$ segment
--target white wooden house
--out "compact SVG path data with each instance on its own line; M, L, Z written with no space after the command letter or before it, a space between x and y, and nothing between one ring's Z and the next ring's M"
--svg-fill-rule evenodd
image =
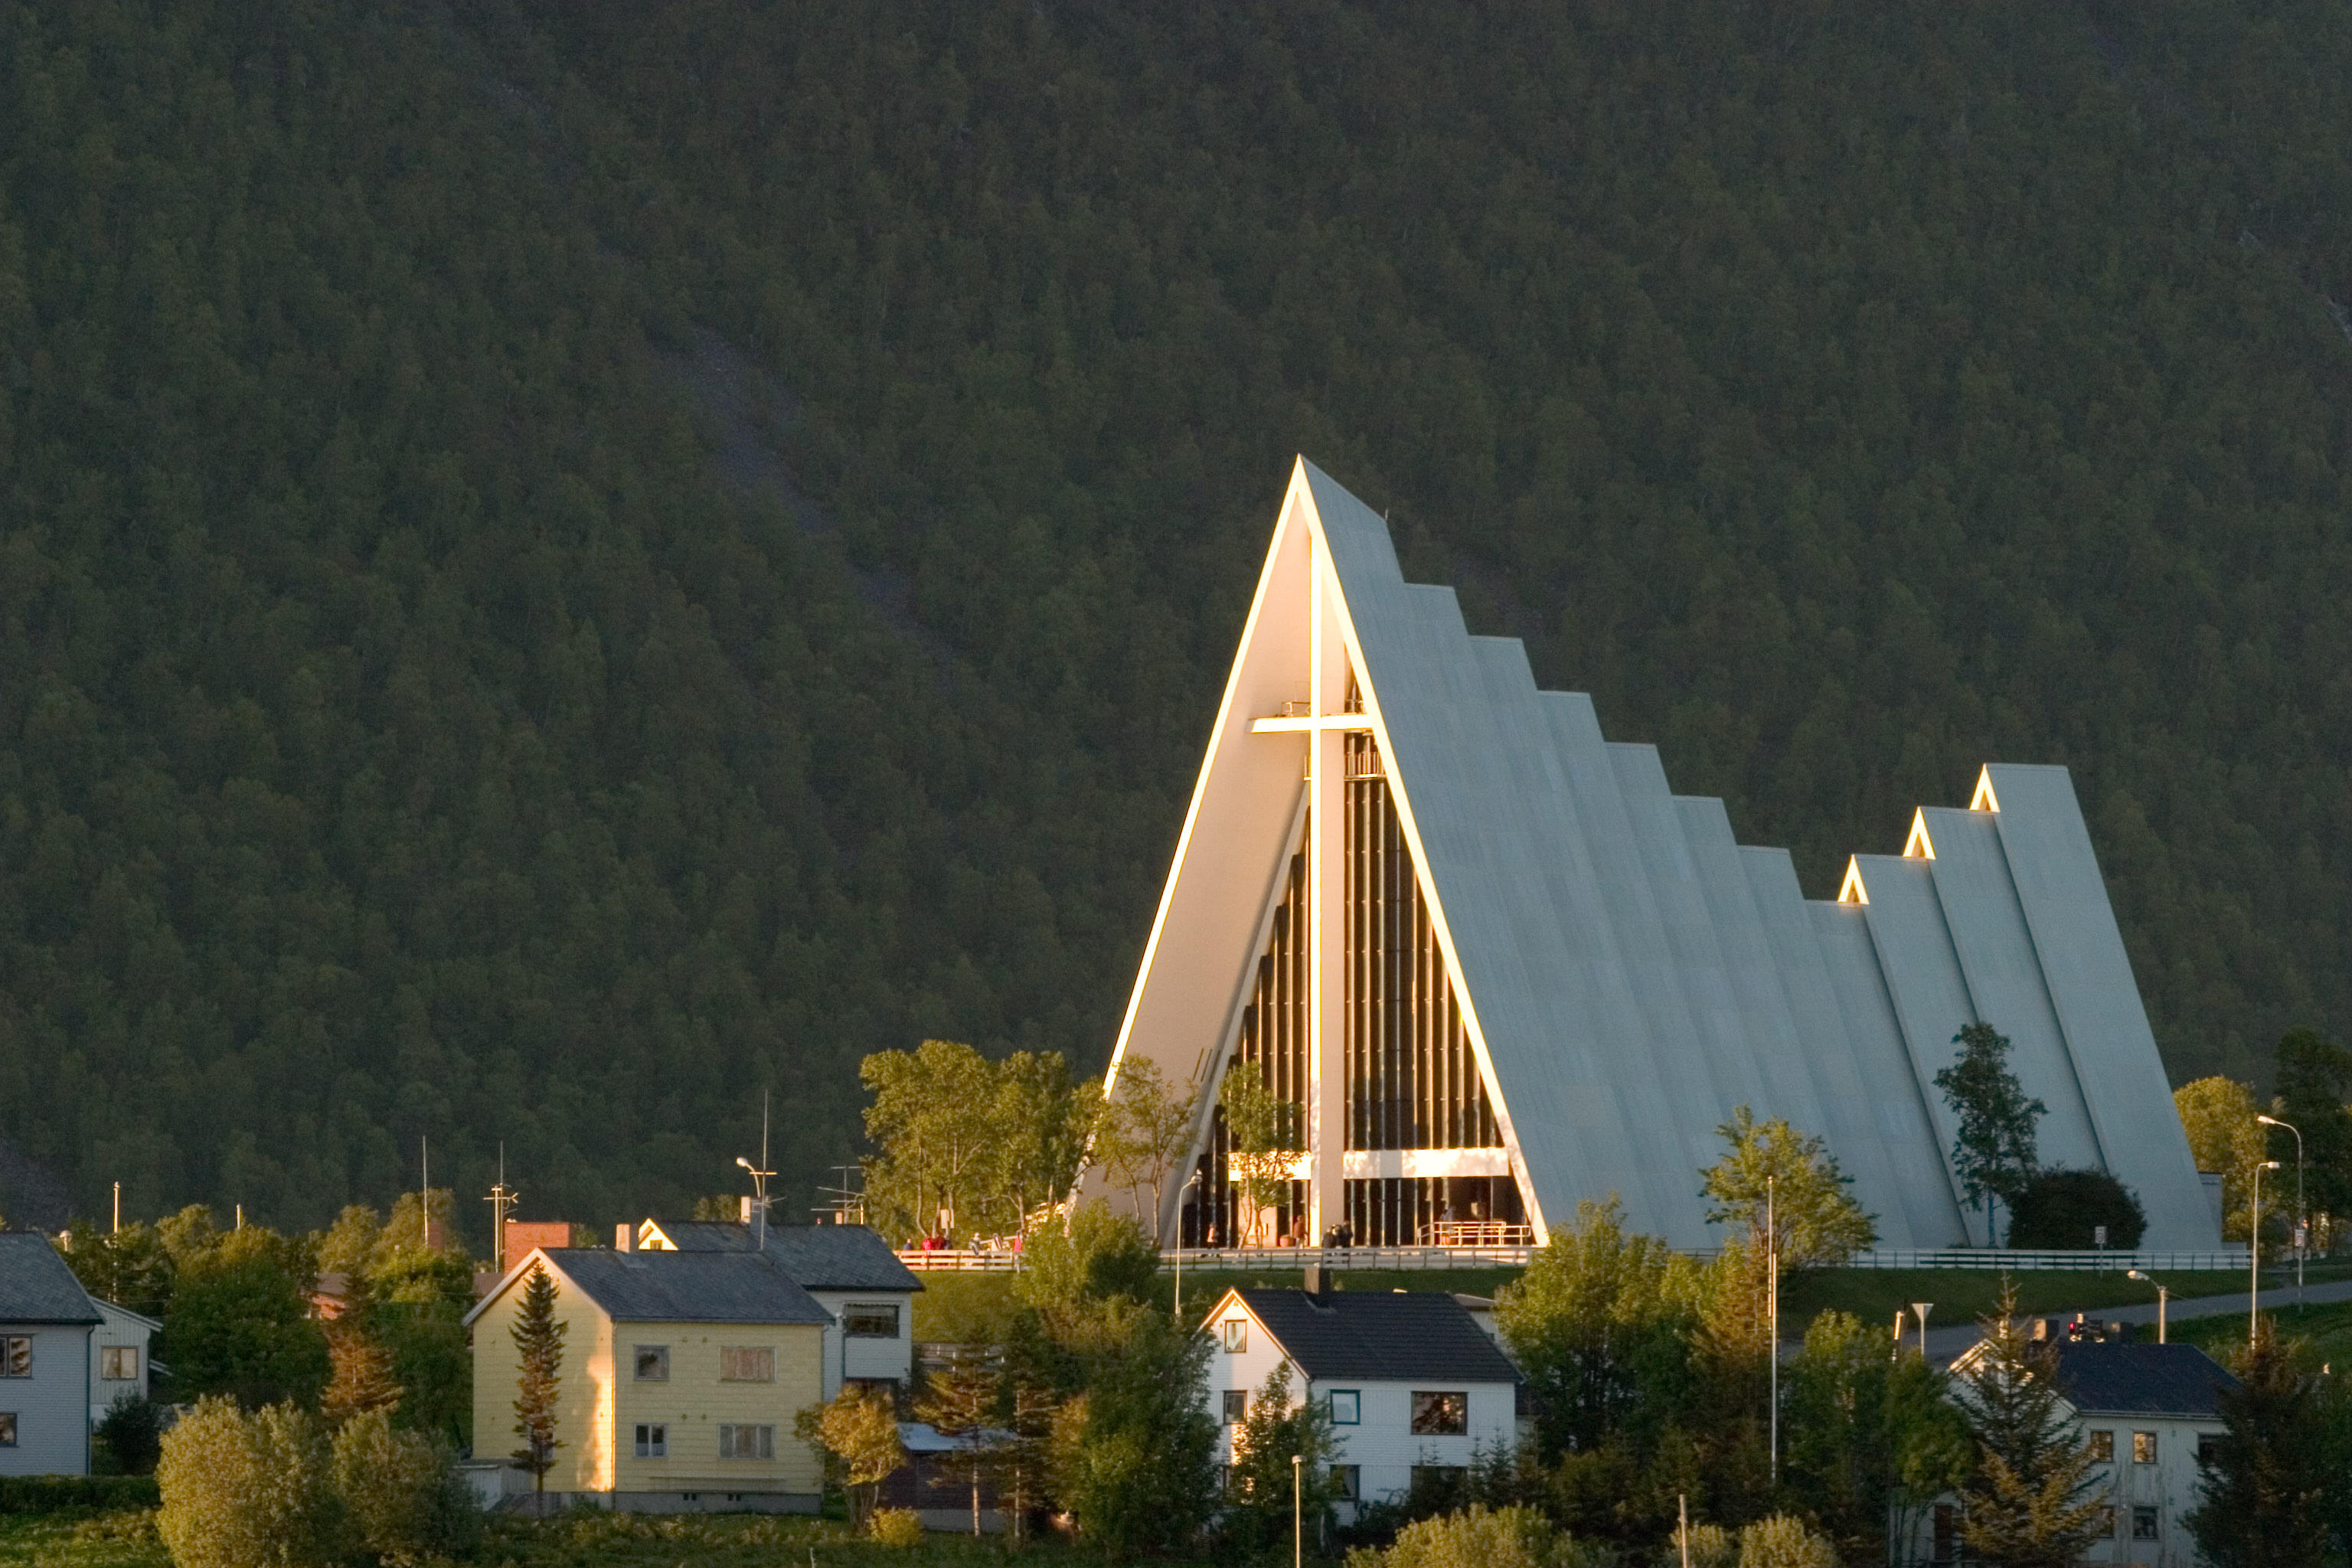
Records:
M102 1320L99 1310L46 1235L36 1232L0 1233L0 1476L58 1474L80 1475L89 1473L90 1426L87 1410L92 1400L93 1332Z
M152 1397L151 1342L161 1325L157 1321L106 1300L91 1298L102 1320L90 1337L90 1418L93 1427L103 1419L116 1400L126 1394L140 1400Z
M2035 1326L2035 1338L2052 1342L2059 1387L2077 1431L2087 1437L2101 1458L2094 1492L2105 1509L2106 1537L2092 1544L2084 1560L2092 1564L2131 1564L2140 1568L2196 1568L2201 1558L2183 1520L2200 1502L2200 1451L2226 1430L2219 1412L2219 1396L2237 1384L2232 1375L2194 1344L2135 1342L2125 1325L2100 1326L2043 1320ZM1954 1564L1964 1556L1960 1500L1947 1497L1924 1512L1905 1556L1911 1564ZM1955 1372L1966 1372L1987 1352L1981 1342L1952 1364Z
M1292 1400L1313 1399L1329 1409L1337 1447L1332 1467L1341 1523L1352 1521L1357 1504L1399 1498L1412 1489L1418 1470L1439 1482L1465 1475L1475 1458L1508 1451L1516 1442L1518 1377L1515 1368L1462 1301L1446 1293L1348 1291L1331 1289L1319 1269L1309 1268L1305 1289L1230 1289L1203 1321L1213 1345L1204 1397L1221 1424L1220 1463L1231 1463L1233 1432L1278 1365L1291 1366Z

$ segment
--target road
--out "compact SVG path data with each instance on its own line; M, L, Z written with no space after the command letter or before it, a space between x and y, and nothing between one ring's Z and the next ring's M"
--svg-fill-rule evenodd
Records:
M2249 1293L2172 1299L2167 1314L2169 1321L2205 1317L2248 1314ZM1929 1354L1947 1363L1962 1353L1980 1337L1973 1321L1937 1328L1932 1312L1927 1338ZM2153 1328L2157 1319L2157 1304L2152 1300L2147 1304L2081 1310L2085 1320L2105 1322L2119 1321ZM2305 1286L2303 1300L2312 1305L2352 1300L2352 1280L2338 1280ZM2261 1296L2265 1310L2290 1307L2297 1298L2292 1282L2278 1288L2266 1279ZM2074 1310L2032 1313L2032 1317L2073 1319ZM1916 1324L1906 1338L1916 1343Z

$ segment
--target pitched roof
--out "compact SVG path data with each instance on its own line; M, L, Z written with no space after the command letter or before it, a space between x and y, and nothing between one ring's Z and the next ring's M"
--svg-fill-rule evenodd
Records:
M796 1283L810 1289L915 1291L924 1287L877 1233L866 1226L771 1226L766 1231L766 1253ZM724 1222L660 1222L656 1228L679 1252L749 1252L754 1246L751 1226Z
M47 1236L37 1232L0 1233L0 1321L17 1323L96 1323L103 1321L94 1303Z
M615 1252L598 1249L564 1249L545 1255L551 1265L615 1321L825 1325L832 1316L768 1258L740 1253L667 1251Z
M1443 1380L1465 1383L1517 1383L1516 1368L1452 1295L1440 1292L1329 1292L1318 1299L1300 1289L1247 1289L1234 1292L1307 1377L1318 1381L1356 1378L1370 1381Z
M2183 1343L2149 1344L2084 1341L2056 1344L2060 1384L2069 1401L2082 1415L2117 1415L2216 1417L2220 1394L2237 1385L2237 1380L2198 1346Z

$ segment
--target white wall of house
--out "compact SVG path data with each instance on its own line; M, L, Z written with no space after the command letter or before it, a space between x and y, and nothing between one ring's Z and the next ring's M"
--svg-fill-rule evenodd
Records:
M1333 1392L1356 1394L1357 1421L1334 1424L1335 1466L1355 1466L1359 1500L1371 1502L1400 1496L1410 1489L1415 1466L1468 1468L1475 1457L1509 1450L1516 1439L1516 1390L1508 1384L1431 1381L1304 1380L1294 1363L1291 1367L1291 1401L1312 1398L1329 1406ZM1231 1464L1234 1426L1226 1394L1238 1391L1247 1410L1276 1367L1289 1363L1282 1349L1239 1301L1228 1301L1209 1328L1213 1347L1204 1395L1209 1411L1220 1423L1218 1464ZM1416 1434L1412 1429L1415 1393L1460 1393L1466 1397L1466 1430L1459 1436ZM1352 1521L1353 1508L1341 1506L1342 1522ZM1239 1345L1235 1346L1232 1324L1240 1324Z
M893 1379L903 1388L910 1383L914 1366L911 1291L810 1289L809 1294L834 1317L825 1331L824 1396L829 1399L837 1394L845 1380ZM897 1330L893 1336L845 1332L845 1327L886 1309L896 1316Z
M92 1359L90 1325L14 1324L0 1322L0 1351L9 1340L30 1339L30 1358L24 1375L7 1375L6 1358L0 1354L0 1428L13 1428L14 1443L0 1443L0 1475L85 1474L89 1473Z
M2200 1438L2221 1436L2226 1428L2219 1419L2090 1412L2076 1414L2076 1431L2094 1439L2105 1433L2112 1445L2112 1458L2096 1468L2096 1479L2084 1500L2104 1502L2114 1510L2111 1535L2089 1547L2084 1561L2095 1564L2132 1564L2138 1568L2200 1568L2199 1550L2183 1520L2200 1504L2200 1471L2197 1457ZM1952 1561L1948 1533L1945 1556L1937 1556L1935 1508L1920 1511L1906 1562L1917 1565ZM1948 1495L1937 1506L1958 1517L1958 1497ZM2134 1440L2152 1437L2152 1458L2135 1458L2151 1447Z
M93 1425L103 1419L116 1398L125 1391L141 1399L151 1397L150 1344L160 1324L107 1301L92 1298L104 1321L90 1335L89 1374L90 1419Z

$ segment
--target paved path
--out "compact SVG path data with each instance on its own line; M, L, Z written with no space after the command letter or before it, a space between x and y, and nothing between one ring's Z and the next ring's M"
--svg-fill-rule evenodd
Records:
M2249 1310L2249 1293L2173 1299L2168 1305L2168 1321L2229 1315L2245 1316ZM1932 1310L1927 1338L1929 1353L1945 1363L1957 1358L1980 1337L1973 1321L1937 1328ZM2157 1321L2157 1303L2153 1300L2141 1304L2080 1310L2086 1320L2103 1322L2117 1321L2151 1326ZM2352 1300L2352 1279L2308 1283L2302 1299L2312 1305ZM2291 1307L2297 1298L2291 1279L2282 1287L2265 1279L2261 1300L2265 1311ZM2027 1318L2074 1318L2075 1310L2030 1313ZM1913 1323L1906 1339L1916 1344L1916 1326Z

